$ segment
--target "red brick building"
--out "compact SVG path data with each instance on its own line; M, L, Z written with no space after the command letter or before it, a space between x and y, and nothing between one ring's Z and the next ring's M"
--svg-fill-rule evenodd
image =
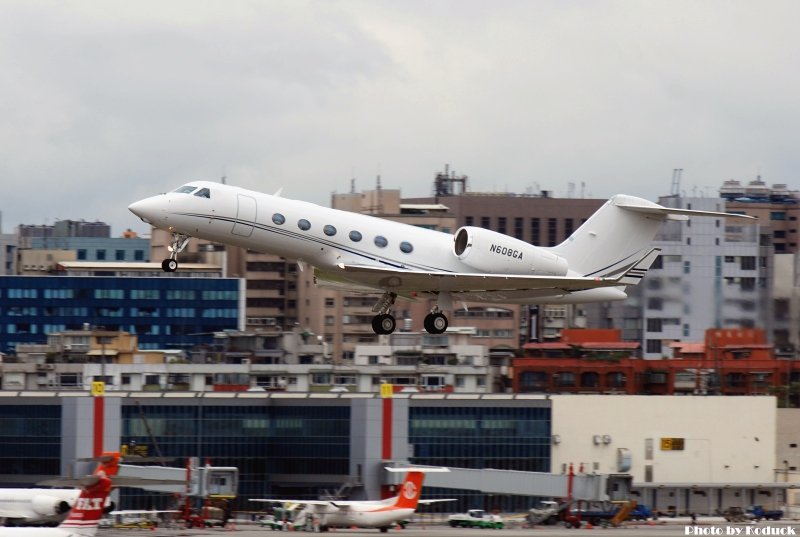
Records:
M793 360L776 359L773 346L767 343L762 329L708 329L704 343L674 343L672 359L644 360L639 357L640 344L620 341L620 330L589 330L571 329L563 331L561 341L557 343L529 343L524 346L524 357L513 359L512 386L515 392L570 393L611 393L647 395L700 394L745 395L780 393L790 383L800 381L800 371Z

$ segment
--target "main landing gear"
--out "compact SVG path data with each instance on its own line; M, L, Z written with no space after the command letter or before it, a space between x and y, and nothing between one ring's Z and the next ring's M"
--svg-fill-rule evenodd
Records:
M386 292L372 310L379 313L373 317L371 325L374 332L380 335L387 335L393 333L396 328L396 320L389 312L397 297L396 293ZM424 319L424 327L427 332L433 334L441 334L445 332L448 326L448 321L446 316L442 313L437 305Z
M440 312L438 306L424 318L424 327L426 331L432 334L440 334L446 331L448 324L447 316Z
M170 257L163 260L161 265L164 272L175 272L178 267L177 254L185 249L190 237L179 233L172 233L172 239L168 249L170 253Z

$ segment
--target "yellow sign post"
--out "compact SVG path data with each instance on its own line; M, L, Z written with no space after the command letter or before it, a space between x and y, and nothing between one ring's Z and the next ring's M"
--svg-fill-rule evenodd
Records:
M101 381L93 381L91 387L91 392L92 396L99 397L104 396L105 392L105 382Z

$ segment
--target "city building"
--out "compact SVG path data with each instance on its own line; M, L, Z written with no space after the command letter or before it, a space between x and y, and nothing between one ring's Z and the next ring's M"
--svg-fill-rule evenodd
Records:
M17 239L15 234L4 234L0 228L0 275L12 275L16 273L17 261Z
M777 413L777 423L775 482L799 484L797 488L789 489L787 499L789 504L796 506L800 501L800 408L778 408ZM796 518L800 509L794 507L787 517Z
M0 366L0 389L89 390L93 381L104 381L108 391L123 390L158 392L185 391L263 391L296 393L319 392L379 393L383 384L392 384L396 391L451 393L484 393L500 390L507 382L506 371L490 367L487 348L470 343L471 332L464 330L434 336L426 333L398 333L383 337L380 345L357 347L356 359L350 365L332 361L327 343L300 329L283 333L224 331L215 333L211 342L192 349L139 349L136 334L96 329L88 325L82 330L50 333L43 344L17 344L16 356L9 356Z
M209 263L221 266L224 276L242 278L246 280L245 299L245 316L244 329L248 331L277 332L292 330L298 325L300 303L298 287L299 270L297 261L232 246L212 243L204 240L192 238L180 254L181 272L187 263ZM152 228L150 259L158 262L169 257L170 234L163 230ZM306 284L309 290L306 302L311 303L314 289L309 280Z
M641 320L643 331L643 358L656 359L669 355L672 341L702 341L706 328L762 328L771 333L772 250L760 240L758 223L727 222L722 218L694 218L689 220L666 222L653 245L663 250L641 285L640 296ZM717 198L685 198L670 196L659 200L660 204L670 207L721 212L725 210L724 200Z
M17 344L44 343L50 333L81 330L87 325L114 331L126 331L138 336L140 348L187 349L213 340L213 333L229 329L241 329L243 317L241 299L244 293L244 281L232 278L154 277L0 276L0 352L12 354Z
M798 216L800 216L800 193L795 190L790 190L786 184L775 184L770 187L760 177L744 186L737 180L725 181L719 191L720 197L726 200L726 207L728 211L757 217L763 232L770 236L770 242L776 254L789 253L797 253L798 235Z
M633 395L754 395L785 394L781 402L788 406L800 404L797 391L790 388L800 380L800 370L796 361L776 358L773 345L767 343L764 329L708 329L701 343L676 342L672 344L670 357L658 360L641 359L639 343L621 341L619 330L564 330L561 342L529 343L524 346L525 357L513 359L512 392L520 393L628 394Z

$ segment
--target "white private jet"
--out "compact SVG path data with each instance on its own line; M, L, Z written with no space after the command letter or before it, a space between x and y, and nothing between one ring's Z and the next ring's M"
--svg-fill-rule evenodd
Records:
M79 479L83 487L66 519L58 526L54 528L32 527L18 528L0 528L0 537L90 537L95 535L107 500L112 487L112 482L109 476L115 474L118 462L118 458L107 464L101 463L93 475Z
M411 517L419 504L456 501L452 499L435 499L421 500L420 497L425 473L436 472L448 472L448 468L385 468L392 472L407 472L397 495L383 500L373 501L306 500L290 499L253 499L249 501L298 505L306 506L295 518L295 526L304 525L308 516L316 519L319 530L326 531L333 527L379 528L382 532L386 532L395 524Z
M171 232L170 258L164 260L161 267L170 273L178 268L177 256L191 236L291 258L314 265L316 284L378 294L371 327L377 334L392 334L397 324L390 311L396 299L425 294L436 296L436 305L423 321L428 333L444 333L449 323L442 310L451 310L454 296L464 301L530 304L535 303L580 303L626 299L625 286L638 284L660 252L650 244L665 220L684 220L691 216L752 218L742 215L668 208L637 197L619 194L610 199L564 242L554 247L539 247L491 230L469 226L461 227L453 235L365 215L325 207L217 183L197 181L182 186L173 191L133 203L128 208L148 224Z

